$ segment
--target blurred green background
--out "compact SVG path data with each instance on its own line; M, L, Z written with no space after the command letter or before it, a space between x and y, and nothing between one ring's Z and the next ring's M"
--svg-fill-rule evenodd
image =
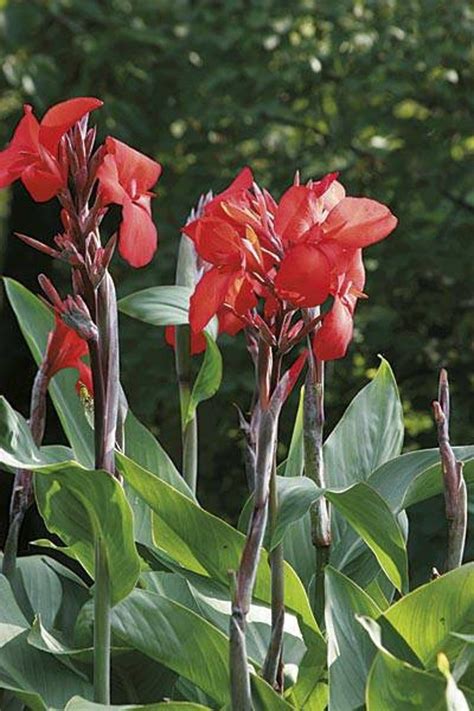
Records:
M453 397L452 436L455 443L473 443L474 250L473 121L474 87L472 82L474 13L471 3L460 0L296 0L196 0L0 0L0 144L7 142L26 102L32 103L39 115L51 104L77 94L102 97L106 106L96 114L101 137L110 133L158 159L165 166L154 207L161 243L158 255L150 267L135 272L117 258L113 269L120 296L150 285L172 283L180 226L201 192L224 187L245 163L251 166L260 182L279 195L299 168L304 180L338 169L349 194L370 196L389 204L401 222L390 239L366 251L368 301L359 304L355 338L347 358L328 367L327 417L329 430L377 364L377 352L390 360L400 385L406 416L406 448L436 445L429 404L436 394L438 367L449 368ZM201 407L200 498L206 507L234 521L245 493L235 402L245 409L251 400L252 372L242 338L221 340L226 373L219 395ZM122 317L123 381L133 409L151 428L179 463L179 418L172 357L160 331ZM2 271L36 290L36 273L41 269L67 290L66 272L13 238L13 229L49 240L57 228L57 204L35 205L20 184L0 195L0 259ZM27 412L33 365L6 304L0 303L0 389L19 410ZM413 512L412 519L420 534L411 553L423 578L439 559L443 545L440 500ZM282 441L287 443L295 402L291 403L282 424ZM51 415L48 438L58 441L58 425ZM428 538L434 546L426 554Z

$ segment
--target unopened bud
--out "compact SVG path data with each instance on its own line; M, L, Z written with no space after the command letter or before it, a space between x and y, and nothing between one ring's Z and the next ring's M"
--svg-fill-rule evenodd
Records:
M80 295L73 296L68 296L63 303L63 309L61 315L64 322L71 328L82 338L87 341L93 341L98 339L98 330L90 315L89 309Z

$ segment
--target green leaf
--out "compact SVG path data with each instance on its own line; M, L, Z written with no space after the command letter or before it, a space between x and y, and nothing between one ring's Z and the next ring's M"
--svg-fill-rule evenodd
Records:
M369 480L370 485L380 493L395 512L439 494L443 493L443 482L440 461L439 448L406 453L387 462L375 470ZM474 482L474 446L453 447L456 458L464 463L463 473L467 484Z
M194 612L162 595L136 589L129 597L118 605L112 612L112 625L114 633L125 642L155 660L166 665L195 684L219 704L228 703L230 679L228 668L229 649L226 636L205 620ZM252 682L256 696L271 699L272 709L289 709L288 705L259 678L252 676ZM205 659L212 660L212 664L202 664Z
M74 696L67 704L64 711L137 711L141 710L150 711L209 711L209 707L194 703L187 702L171 701L153 704L139 705L105 705L89 701L78 696Z
M155 326L179 325L188 323L189 299L193 292L192 288L185 286L174 286L160 286L148 288L134 293L121 299L118 303L118 307L121 312L131 317Z
M63 594L63 590L60 578L48 564L46 556L36 555L18 558L16 574L12 584L17 599L20 603L26 616L32 621L36 615L40 614L47 627L52 627L61 606Z
M193 386L187 409L186 415L184 419L184 427L195 417L196 409L200 402L204 401L210 398L218 391L222 378L222 357L218 347L213 338L207 332L205 334L207 345L203 361Z
M336 489L367 480L372 472L383 463L399 454L403 440L403 414L397 387L391 368L386 359L382 359L374 379L357 394L324 444L323 450L327 485L329 489ZM308 588L314 571L314 549L311 543L311 527L309 515L307 513L294 523L285 536L285 557L294 567ZM355 558L363 553L369 566L369 579L377 574L378 568L371 554L337 510L332 513L333 544L331 551L331 563L338 569L349 564ZM301 398L295 425L289 457L286 464L285 475L296 476L303 473L304 455L302 416Z
M324 444L324 458L327 484L329 488L349 486L358 481L365 481L377 467L400 453L403 441L404 432L403 413L396 382L389 363L381 357L381 363L373 380L357 394Z
M94 578L94 554L95 542L99 539L103 541L112 582L111 595L113 605L127 595L136 583L140 570L140 561L134 541L133 515L123 489L117 480L102 470L86 470L77 462L49 463L43 451L36 447L26 421L9 407L4 398L0 398L0 460L21 468L31 469L36 472L34 479L36 500L41 514L49 530L59 536L68 546L68 552L78 559L89 574Z
M199 614L225 634L228 634L231 611L231 602L228 588L210 579L190 573L180 574L153 571L142 575L141 580L147 589L161 594L181 604ZM271 608L255 602L251 605L247 618L247 629L246 633L248 656L258 667L263 666L271 636ZM284 664L298 667L306 650L296 617L287 611L284 623Z
M363 706L367 676L375 654L373 646L367 635L355 619L354 614L378 617L382 612L366 593L348 578L328 565L325 570L326 603L326 627L328 635L329 681L330 707L333 711L349 711Z
M189 323L189 300L194 290L188 286L176 285L164 286L151 287L134 293L121 299L118 303L119 311L131 317L155 326L181 325ZM215 341L217 337L218 326L217 318L213 318L208 325L205 330Z
M393 628L404 639L426 668L436 668L436 660L438 652L444 652L452 665L463 644L463 640L455 637L453 633L470 634L474 632L474 563L469 563L434 580L418 588L390 607L379 620L384 634Z
M104 543L111 580L111 600L113 605L128 595L135 585L140 571L140 560L134 543L133 515L122 486L106 472L101 470L85 470L76 463L72 462L41 469L35 476L35 492L39 510L49 530L59 536L66 544L71 552L81 563L92 578L94 578L94 555L95 541L99 539Z
M63 428L74 452L75 458L86 467L93 468L94 462L93 433L84 415L83 409L74 387L77 380L77 374L75 370L68 369L60 372L53 379L49 386L49 391ZM46 345L48 334L54 326L54 319L52 313L38 298L22 285L10 278L4 278L6 292L10 303L14 311L23 335L37 364L41 362Z
M401 709L414 710L429 708L438 711L446 711L445 684L439 674L433 674L413 666L406 661L402 661L389 652L382 642L382 630L378 623L371 619L357 614L357 620L365 630L378 651L375 656L368 678L366 690L366 705L367 711L377 711L381 709L389 711L397 711Z
M243 535L215 516L207 512L164 482L156 478L123 455L117 455L118 467L125 480L140 494L155 513L154 528L155 546L161 551L184 568L200 575L212 577L227 587L229 583L229 570L237 570L245 538ZM298 615L306 643L315 644L315 664L324 662L325 654L325 644L310 608L308 600L300 581L290 567L285 567L285 607ZM271 600L270 572L264 551L257 574L254 597L267 603Z
M339 513L345 518L374 554L379 564L389 579L400 592L405 592L408 588L408 566L407 555L404 538L396 519L383 499L376 491L366 484L359 483L343 491L326 491L325 496L332 503Z
M42 652L29 645L27 640L28 632L24 632L2 645L0 640L0 688L10 690L33 711L45 711L49 709L63 709L70 698L75 694L80 694L86 698L92 698L93 689L90 683L57 660L50 654Z
M20 608L15 598L9 582L6 577L0 574L0 647L29 628L29 623Z

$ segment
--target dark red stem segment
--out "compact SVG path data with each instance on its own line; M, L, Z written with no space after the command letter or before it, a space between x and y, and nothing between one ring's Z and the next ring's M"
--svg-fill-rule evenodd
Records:
M463 558L467 529L467 493L465 481L463 475L463 463L457 460L451 445L449 432L450 400L448 375L446 369L441 369L439 379L438 400L432 403L435 422L436 422L444 485L445 511L448 529L448 547L446 569L451 570L460 566Z

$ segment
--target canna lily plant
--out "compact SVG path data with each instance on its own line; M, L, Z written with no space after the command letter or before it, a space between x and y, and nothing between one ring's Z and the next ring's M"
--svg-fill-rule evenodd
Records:
M354 399L334 430L325 438L325 362L344 358L351 341L357 301L366 297L363 249L391 235L398 222L387 206L365 197L348 197L335 172L302 185L298 176L278 200L260 186L247 166L223 192L203 194L181 231L175 285L151 287L116 301L113 277L115 248L130 267L142 267L151 262L159 242L150 204L162 169L158 162L110 136L97 148L88 116L102 105L97 98L76 98L53 106L39 122L28 105L9 145L0 154L0 187L20 180L35 201L58 200L62 230L49 244L27 235L17 235L27 244L68 266L72 293L63 298L48 277L39 274L40 297L6 277L5 291L38 366L27 421L2 398L0 405L0 462L14 482L0 580L0 691L2 708L89 710L115 708L221 709L336 709L468 708L474 697L472 674L474 568L463 560L467 531L468 486L474 475L474 447L452 447L449 436L449 391L446 371L442 371L438 399L433 405L439 447L402 454L403 410L392 370L383 358L375 376ZM249 488L237 529L199 505L198 436L199 404L217 393L224 368L217 341L222 335L245 342L255 386L251 403L239 403L239 423L243 436L242 476ZM165 330L165 339L174 350L181 411L182 458L180 472L150 431L132 415L121 382L117 310ZM409 589L406 509L434 495L445 494L447 564L421 587ZM18 557L18 538L26 512L36 504L51 537L33 543L42 553ZM61 420L69 446L43 446L48 393ZM281 443L279 421L287 415L286 400L302 381L291 443ZM101 235L109 205L118 205L122 214L114 234ZM286 446L287 457L278 459L278 444Z

